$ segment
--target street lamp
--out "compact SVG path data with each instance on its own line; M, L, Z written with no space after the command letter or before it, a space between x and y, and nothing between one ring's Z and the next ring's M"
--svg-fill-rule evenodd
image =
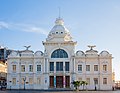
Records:
M97 90L97 86L96 85L98 84L96 80L94 81L95 85L95 92Z
M97 90L96 87L96 83L95 86L95 92Z
M9 81L10 83L10 91L11 89L11 82L13 81Z
M19 88L19 81L17 81L18 85L18 90Z
M26 78L27 77L23 78L24 84L24 91L25 89L25 82L26 84L25 80L26 82Z

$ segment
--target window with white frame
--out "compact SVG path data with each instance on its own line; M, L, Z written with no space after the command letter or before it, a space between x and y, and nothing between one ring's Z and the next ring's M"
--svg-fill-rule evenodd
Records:
M63 62L56 62L56 71L63 71Z
M69 62L65 62L65 71L69 71Z
M29 78L29 84L33 84L33 78Z
M29 65L29 71L32 72L33 72L33 65Z
M94 65L94 71L98 71L98 65Z
M78 65L78 71L82 71L82 65Z
M15 85L16 85L16 78L12 78L12 84Z
M103 65L103 71L107 71L107 65Z
M90 65L86 65L86 71L90 71Z
M86 82L87 82L89 86L90 84L90 78L86 78Z
M12 65L13 71L14 72L16 72L16 65Z
M98 78L94 78L94 83L95 85L98 84Z
M103 78L103 84L107 84L107 78Z
M22 84L26 83L24 81L25 78L21 78L21 84Z
M21 65L21 72L25 72L25 65Z
M41 71L41 65L37 65L37 70L38 72Z
M54 71L54 62L50 62L50 71Z
M53 52L51 56L51 58L68 58L68 55L66 51L62 49L58 49L54 51Z
M37 78L37 84L41 84L41 79L40 78L41 77Z

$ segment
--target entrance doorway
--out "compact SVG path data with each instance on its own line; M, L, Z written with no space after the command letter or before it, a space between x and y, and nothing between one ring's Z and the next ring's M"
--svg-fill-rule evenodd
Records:
M54 76L50 76L50 88L54 88Z
M63 88L63 76L56 76L56 88Z
M70 76L65 76L66 83L65 86L67 88L71 87L70 86Z
M54 88L56 85L56 88L63 88L63 83L64 81L63 76L56 76L56 78L53 77L55 76L49 76L49 78L50 82L49 80L50 88ZM65 76L65 88L70 88L70 76ZM55 84L55 85L54 86L54 84Z

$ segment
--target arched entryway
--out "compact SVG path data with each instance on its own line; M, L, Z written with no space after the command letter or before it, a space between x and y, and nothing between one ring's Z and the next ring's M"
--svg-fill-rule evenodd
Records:
M50 83L49 81L50 88L69 88L70 86L70 75L66 75L66 73L69 73L69 68L70 70L69 64L70 66L69 61L71 60L68 59L68 55L66 51L62 49L58 49L54 50L51 54L51 60L54 60L51 62L49 62L49 68L51 75L49 77Z

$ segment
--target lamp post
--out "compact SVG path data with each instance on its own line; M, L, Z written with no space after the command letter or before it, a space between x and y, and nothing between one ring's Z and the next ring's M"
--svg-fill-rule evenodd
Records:
M95 92L97 89L96 84L97 86L97 81L96 80L94 81L95 85Z
M10 83L10 91L11 89L11 82L13 81L9 81Z
M18 87L19 90L19 81L17 81Z
M24 91L25 89L26 77L22 80L24 80Z
M96 83L95 86L95 92L97 90L96 87Z

